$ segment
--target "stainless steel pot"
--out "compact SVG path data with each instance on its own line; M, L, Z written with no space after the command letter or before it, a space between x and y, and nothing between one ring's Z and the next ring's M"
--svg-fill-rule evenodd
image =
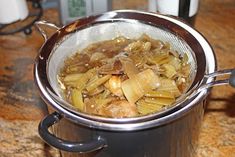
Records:
M119 11L113 11L98 15L80 19L66 26L59 28L53 24L43 21L36 22L36 24L46 41L41 48L35 63L34 73L36 83L40 91L42 97L50 109L50 114L42 120L39 126L39 133L43 140L49 144L61 150L63 156L124 157L189 157L193 156L196 148L196 144L201 122L203 117L204 108L203 101L209 93L209 88L216 85L230 84L235 87L235 71L231 69L219 71L216 71L216 61L215 56L211 47L204 37L194 29L180 20L173 17L150 13L130 10L121 10ZM173 48L188 55L191 65L191 85L188 89L177 101L175 105L161 112L141 117L116 119L94 116L79 112L73 108L73 106L64 101L60 92L57 81L57 75L59 70L63 65L64 60L78 49L81 49L94 42L110 39L117 36L123 35L130 38L135 38L143 33L146 33L154 38L170 42ZM49 38L40 25L45 25L55 28L56 32ZM223 80L215 80L215 76L231 74L230 78ZM52 126L53 130L53 135L48 129Z

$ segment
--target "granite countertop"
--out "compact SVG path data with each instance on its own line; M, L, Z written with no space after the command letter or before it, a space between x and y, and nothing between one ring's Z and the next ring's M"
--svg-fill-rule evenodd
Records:
M57 150L45 144L38 135L37 128L40 121L46 114L46 106L42 101L39 96L37 89L34 84L33 75L33 67L34 59L39 49L43 42L41 35L33 28L32 34L27 36L23 33L19 33L12 35L4 36L0 36L0 157L56 157L60 155ZM235 89L227 85L213 88L207 100L207 104L199 139L199 147L196 157L235 157ZM218 69L235 68L235 0L201 0L200 7L198 15L196 19L195 28L205 36L211 44L217 57L218 65ZM44 12L43 19L58 23L58 16L56 10L49 9Z

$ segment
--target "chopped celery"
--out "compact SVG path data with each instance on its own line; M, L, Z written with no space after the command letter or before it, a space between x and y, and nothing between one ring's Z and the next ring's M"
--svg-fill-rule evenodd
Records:
M158 91L168 91L172 93L175 97L177 97L181 95L181 93L178 88L174 80L168 79L161 79L160 82L161 85L160 86L158 89Z
M170 79L177 73L175 68L173 68L175 67L169 64L163 64L162 66L165 70L163 74L168 78L170 78Z
M81 73L76 73L74 74L69 74L64 77L64 81L66 82L70 82L79 80L83 74Z
M113 75L106 75L104 76L100 78L99 78L92 83L86 86L86 89L88 92L93 90L99 86L103 84L108 80L109 80L109 78Z
M74 106L79 109L83 111L84 107L84 104L82 95L81 91L77 89L73 89L71 93L71 99Z
M144 115L148 114L153 113L162 109L162 106L150 103L145 102L144 100L141 100L137 102L137 109L140 114Z
M148 91L145 95L146 97L150 97L165 98L175 98L173 94L171 92L167 91L152 90L150 91Z
M149 69L146 70L139 73L134 77L124 81L122 84L122 89L125 96L130 103L134 103L144 95L144 94L153 89L156 89L160 84L158 83L160 83L157 75L155 75L153 71Z

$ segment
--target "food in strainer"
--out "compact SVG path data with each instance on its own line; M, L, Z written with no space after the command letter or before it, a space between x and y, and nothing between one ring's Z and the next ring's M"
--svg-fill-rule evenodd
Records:
M177 98L186 90L189 81L190 65L186 54L182 56L176 51L172 49L171 45L169 43L153 39L144 33L139 39L128 39L122 36L116 38L112 40L103 41L91 44L83 50L76 53L71 57L67 58L62 69L58 76L58 80L61 84L61 88L67 101L71 103L74 107L83 112L101 116L118 118L133 117L149 114L160 111L173 104Z

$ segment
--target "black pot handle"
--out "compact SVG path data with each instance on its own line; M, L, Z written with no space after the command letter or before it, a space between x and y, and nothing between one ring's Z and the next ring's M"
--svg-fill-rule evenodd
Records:
M94 151L102 148L107 146L106 143L106 141L100 137L98 137L92 140L84 142L73 142L64 140L57 137L50 133L48 129L50 127L54 124L58 122L59 122L62 117L59 113L55 112L54 112L43 119L40 123L38 128L39 132L39 134L44 141L50 145L61 150L70 152L74 152L85 153Z

